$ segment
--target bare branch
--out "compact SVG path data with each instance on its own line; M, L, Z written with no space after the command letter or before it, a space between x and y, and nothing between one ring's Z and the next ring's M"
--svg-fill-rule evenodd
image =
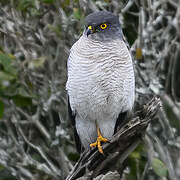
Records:
M154 98L146 105L145 105L141 111L137 113L135 117L127 124L118 131L112 138L108 144L104 144L103 147L104 155L100 154L97 149L94 149L90 151L86 152L84 152L81 156L79 160L74 167L74 168L66 180L74 180L81 177L85 178L89 177L90 178L95 177L112 169L117 161L122 165L124 161L128 156L135 148L139 143L141 139L144 134L147 127L151 120L153 119L161 105L160 100L159 98ZM111 163L112 167L109 167Z

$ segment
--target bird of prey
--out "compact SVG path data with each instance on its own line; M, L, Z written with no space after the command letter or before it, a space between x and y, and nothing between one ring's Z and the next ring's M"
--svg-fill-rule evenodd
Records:
M134 95L135 87L134 72L132 60L130 53L123 38L123 34L118 17L107 11L99 11L88 15L85 19L85 28L83 34L76 43L72 46L68 60L67 66L68 70L68 78L66 86L69 104L69 110L74 127L76 144L80 151L80 148L86 150L92 147L97 147L100 153L103 153L102 142L108 142L108 140L116 131L118 125L122 123L123 120L122 115L132 110L134 102Z

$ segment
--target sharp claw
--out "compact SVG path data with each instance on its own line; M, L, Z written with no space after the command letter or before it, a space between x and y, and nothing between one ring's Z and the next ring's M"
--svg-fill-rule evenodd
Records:
M98 130L98 135L97 139L95 143L90 144L90 147L97 147L99 152L102 154L104 154L103 151L101 144L101 142L108 142L108 139L104 138L101 134L99 128Z
M97 146L97 142L90 144L90 147L96 147Z

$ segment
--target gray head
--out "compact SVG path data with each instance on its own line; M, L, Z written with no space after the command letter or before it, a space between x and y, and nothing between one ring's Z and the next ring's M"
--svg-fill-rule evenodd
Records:
M102 40L107 40L121 38L122 36L122 32L119 21L119 18L110 12L104 11L98 11L100 12L95 12L88 15L85 19L85 29L84 34L90 39L99 40L104 41Z

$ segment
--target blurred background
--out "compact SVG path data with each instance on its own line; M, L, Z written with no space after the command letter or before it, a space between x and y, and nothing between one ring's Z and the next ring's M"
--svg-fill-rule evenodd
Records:
M68 119L67 108L67 98L65 89L65 85L67 77L66 70L66 64L70 49L73 44L82 35L84 17L89 13L100 10L108 10L119 16L120 22L125 36L130 48L134 61L134 65L136 76L136 101L135 110L144 105L155 95L160 97L163 105L157 115L149 126L146 134L141 143L125 162L123 171L121 173L121 179L126 180L176 180L180 179L180 89L180 45L180 0L0 0L0 180L64 180L79 157L78 153L76 152L71 125Z

